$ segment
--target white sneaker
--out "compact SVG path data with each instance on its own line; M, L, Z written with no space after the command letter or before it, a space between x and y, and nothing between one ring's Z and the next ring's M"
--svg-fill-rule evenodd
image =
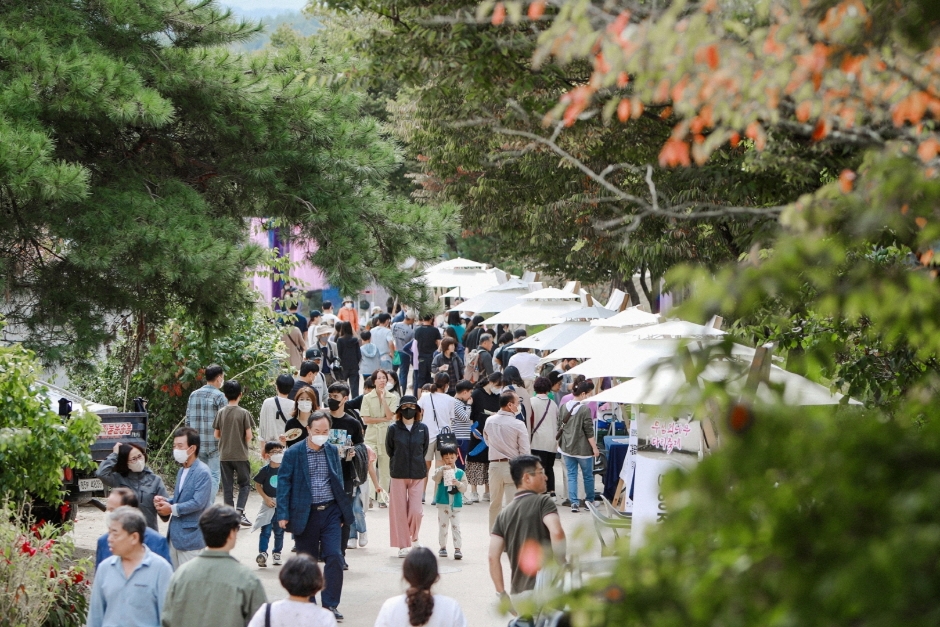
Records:
M479 503L481 500L480 494L476 492L473 492L471 496L474 503Z
M482 501L487 502L491 501L490 500L490 494L487 492L483 494Z
M356 538L349 538L347 544L347 549L353 549L357 548L357 542Z
M412 543L412 548L421 548L421 544L416 540L415 539Z
M404 558L408 555L409 551L409 549L405 548L400 548L398 552L398 557L400 558Z
M358 538L358 545L359 547L363 547L367 546L368 542L368 537L366 532L360 532Z

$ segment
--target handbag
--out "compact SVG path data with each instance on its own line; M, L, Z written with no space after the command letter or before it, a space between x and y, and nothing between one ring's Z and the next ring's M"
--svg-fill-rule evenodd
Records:
M401 353L400 351L396 351L394 356L392 360L392 366L395 367L400 367L401 365Z
M565 429L567 425L570 420L580 407L581 403L578 403L568 414L568 415L559 427L556 434L556 441L560 441L563 435Z
M433 399L433 392L428 397L431 403L434 416L434 420L439 430L436 440L437 451L439 450L444 446L458 447L456 436L449 426L440 427Z

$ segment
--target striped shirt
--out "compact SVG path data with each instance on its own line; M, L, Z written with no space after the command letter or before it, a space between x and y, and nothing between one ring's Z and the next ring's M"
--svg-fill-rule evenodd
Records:
M214 436L213 424L219 410L228 404L224 394L218 389L208 384L190 394L186 414L186 425L197 430L200 438L200 455L208 455L215 454L218 450L218 441Z
M307 460L309 471L309 476L312 504L319 504L334 500L330 482L330 478L328 462L326 456L326 448L322 447L318 452L304 442L307 452Z
M459 399L455 397L454 410L454 419L452 423L452 428L457 439L460 440L470 440L470 429L472 422L470 418L471 410L471 406Z

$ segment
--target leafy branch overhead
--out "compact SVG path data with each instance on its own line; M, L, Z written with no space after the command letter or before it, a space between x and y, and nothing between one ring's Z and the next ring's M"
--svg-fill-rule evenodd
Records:
M50 362L69 352L84 354L111 336L114 317L130 313L156 325L179 305L207 328L221 333L229 326L232 312L245 309L253 298L242 277L263 262L262 251L248 242L248 217L277 219L300 239L318 244L312 261L323 267L331 283L352 293L374 279L393 287L405 300L422 298L421 289L400 266L408 257L432 258L448 227L449 217L402 201L387 189L389 173L397 170L401 157L373 119L362 113L362 96L299 80L297 75L330 51L308 43L253 56L234 54L225 47L255 34L256 26L237 20L211 0L73 4L44 1L4 3L0 11L0 92L3 96L0 106L0 209L7 219L0 222L0 280L8 297L3 307L11 331L22 334Z

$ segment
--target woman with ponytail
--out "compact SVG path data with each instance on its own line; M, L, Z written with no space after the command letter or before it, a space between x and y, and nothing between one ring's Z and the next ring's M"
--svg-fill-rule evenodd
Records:
M415 548L409 553L403 564L403 577L409 586L405 594L390 598L383 604L375 623L375 627L467 627L466 619L457 601L449 597L431 593L431 587L439 580L437 559L428 548Z

